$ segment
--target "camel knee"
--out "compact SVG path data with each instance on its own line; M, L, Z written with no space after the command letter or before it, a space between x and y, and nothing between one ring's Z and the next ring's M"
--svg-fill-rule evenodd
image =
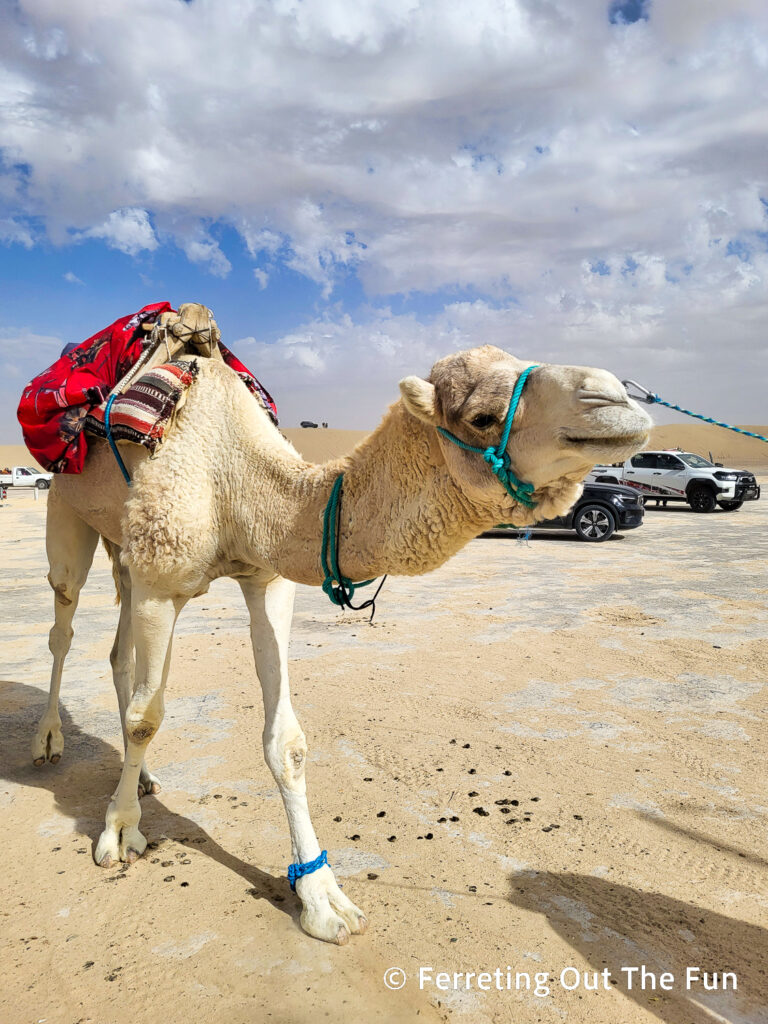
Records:
M63 605L67 606L71 604L73 599L70 595L70 591L71 589L66 582L54 584L49 575L48 579L51 586L54 591L55 601Z
M301 734L286 745L284 761L288 769L292 774L294 779L304 776L306 759L308 748L304 733L299 733Z
M304 779L307 753L308 749L305 735L300 729L284 733L265 741L265 755L268 765L276 779L287 787L292 788Z
M64 607L69 606L76 601L87 578L87 573L75 574L65 571L61 579L57 579L60 573L49 572L47 577L49 584L53 590L55 603Z
M143 745L149 742L157 732L161 723L161 719L156 718L149 714L130 716L130 712L126 713L125 729L128 739L132 742L138 745Z
M137 745L143 745L149 742L158 730L163 720L164 710L162 698L159 694L148 700L141 695L134 695L127 707L125 717L125 731L128 739Z

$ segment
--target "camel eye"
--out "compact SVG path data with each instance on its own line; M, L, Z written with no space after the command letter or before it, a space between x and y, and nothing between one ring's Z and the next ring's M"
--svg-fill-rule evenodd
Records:
M495 422L495 418L493 415L481 414L471 420L472 425L479 430L485 430Z

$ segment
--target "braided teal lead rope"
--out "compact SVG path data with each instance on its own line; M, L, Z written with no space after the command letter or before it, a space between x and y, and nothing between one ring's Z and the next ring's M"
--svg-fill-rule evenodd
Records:
M484 459L510 495L521 504L532 509L537 506L531 496L534 490L534 485L520 480L512 471L510 458L506 450L514 418L523 388L531 371L536 368L538 363L526 368L519 376L512 394L500 441L496 446L490 446L485 449L467 444L441 426L437 428L439 433L463 450L482 455Z
M634 381L628 380L621 383L626 387L633 386L643 393L642 395L629 395L635 400L650 404L660 404L671 409L710 424L718 426L764 442L768 443L768 438L753 432L696 413L661 399L657 394L651 392Z
M663 405L669 408L680 412L688 416L699 419L706 423L719 426L752 438L768 443L768 438L750 431L698 414L674 404L669 403L654 395L654 399L655 403Z
M324 512L321 557L322 567L325 574L322 589L333 603L340 606L353 607L350 603L356 589L369 585L376 581L372 579L356 583L341 574L338 562L338 525L340 504L343 481L343 474L339 474L335 481ZM369 607L370 602L363 606Z

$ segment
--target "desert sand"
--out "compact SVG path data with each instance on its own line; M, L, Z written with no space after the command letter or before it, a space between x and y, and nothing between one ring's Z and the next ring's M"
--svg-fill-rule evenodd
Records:
M768 668L768 507L765 498L731 514L694 515L685 507L648 511L642 528L596 546L564 534L478 539L439 571L419 579L389 579L371 626L364 615L340 614L317 589L300 587L290 654L294 704L309 741L308 786L315 827L347 892L369 915L370 931L339 949L306 937L284 873L290 854L282 805L261 753L262 714L243 603L235 583L221 580L184 610L177 630L163 725L147 760L164 785L162 794L144 799L142 827L151 845L137 865L104 871L90 857L120 768L120 728L107 660L117 617L108 565L101 549L83 594L61 695L66 750L59 766L32 767L27 746L47 693L52 602L44 554L45 497L13 491L0 511L2 651L0 781L5 858L0 891L3 982L0 988L1 1023L134 1024L359 1021L451 1021L460 1024L768 1023L768 896L765 685ZM500 972L502 989L419 987L420 966L439 972ZM688 966L738 975L737 992L684 987ZM674 974L672 990L629 988L623 966ZM607 990L564 989L559 972L566 980L609 970ZM401 991L388 991L382 978L394 966L409 977ZM534 993L536 972L548 975L545 992Z

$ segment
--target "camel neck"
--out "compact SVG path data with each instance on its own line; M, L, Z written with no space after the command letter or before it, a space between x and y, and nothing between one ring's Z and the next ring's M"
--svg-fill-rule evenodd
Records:
M268 561L283 575L302 583L319 584L323 579L321 552L323 514L337 475L344 473L340 512L338 560L341 572L355 582L388 573L400 575L419 575L442 564L490 523L487 514L469 502L450 477L432 428L409 415L399 402L392 406L380 427L347 457L322 465L298 464L281 471L279 485L287 501L283 506L289 514L286 528L274 533Z

